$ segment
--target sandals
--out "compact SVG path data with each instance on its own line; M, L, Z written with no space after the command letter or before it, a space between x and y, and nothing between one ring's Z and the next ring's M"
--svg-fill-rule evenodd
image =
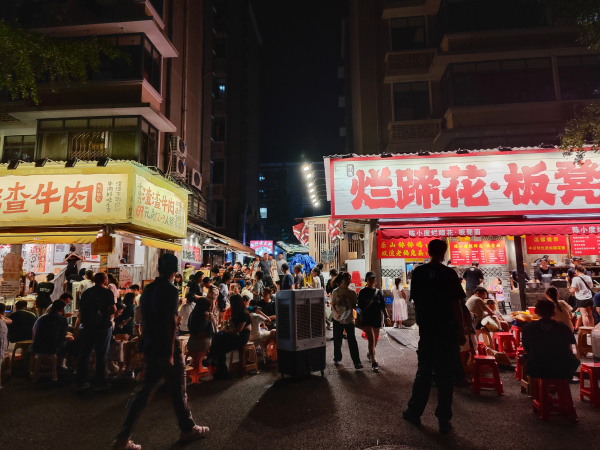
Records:
M203 438L207 436L210 431L208 427L196 425L188 432L180 432L180 436L179 441L182 442L187 442Z

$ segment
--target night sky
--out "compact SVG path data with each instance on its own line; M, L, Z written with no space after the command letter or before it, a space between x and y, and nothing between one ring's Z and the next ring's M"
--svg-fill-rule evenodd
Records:
M253 5L263 43L261 47L261 111L260 124L261 162L321 161L323 156L343 152L345 141L339 134L339 127L343 125L344 109L338 107L338 97L343 91L343 80L336 77L341 58L341 32L344 0L304 0L300 2L276 2L272 0L256 0Z

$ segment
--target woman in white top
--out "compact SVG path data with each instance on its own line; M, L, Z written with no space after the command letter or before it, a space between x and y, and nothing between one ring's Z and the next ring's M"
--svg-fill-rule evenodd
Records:
M277 269L277 264L272 255L270 253L269 257L271 265L271 276L274 283L276 283L280 280Z
M320 276L320 270L315 266L312 270L311 274L312 276L312 287L316 289L322 288L320 279L319 274Z
M404 289L400 287L400 283L402 282L401 278L395 278L395 285L392 289L393 299L393 310L392 319L394 322L394 328L407 328L401 322L408 319L407 307L406 302L406 295Z
M265 351L271 342L275 342L276 336L276 329L270 330L260 327L264 323L270 323L270 318L263 313L261 309L256 306L257 304L256 299L249 302L250 307L248 308L252 322L252 328L250 336L250 341L256 341L260 340L263 351Z
M587 327L594 327L594 322L592 310L593 304L593 298L594 294L592 290L593 284L591 277L585 275L585 268L581 265L577 265L575 268L576 274L571 283L571 287L569 290L575 297L577 301L577 306L581 312L583 325Z

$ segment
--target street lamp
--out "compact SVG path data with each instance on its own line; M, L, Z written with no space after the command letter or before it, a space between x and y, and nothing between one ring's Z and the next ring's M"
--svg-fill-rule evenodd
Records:
M312 193L316 190L314 188L310 188L309 191L311 193Z
M307 164L303 166L303 171L306 172L310 170L310 164Z

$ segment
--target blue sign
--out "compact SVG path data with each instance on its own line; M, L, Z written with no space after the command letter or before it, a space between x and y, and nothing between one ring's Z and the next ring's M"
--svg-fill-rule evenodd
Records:
M391 304L393 304L393 297L384 297L385 303L386 305Z

